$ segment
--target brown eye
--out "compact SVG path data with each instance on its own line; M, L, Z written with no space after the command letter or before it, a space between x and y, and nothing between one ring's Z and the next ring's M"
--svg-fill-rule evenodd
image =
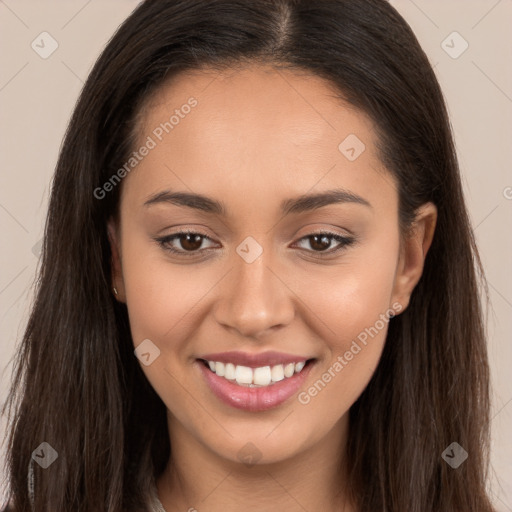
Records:
M321 232L308 235L302 238L299 242L305 241L310 248L304 247L310 252L320 253L320 255L333 253L343 249L351 245L355 242L355 238L340 235L335 233L325 232ZM331 249L334 240L338 245Z
M197 250L201 247L203 238L202 235L196 234L192 234L186 233L188 234L182 234L178 236L180 243L181 247L187 251L193 251Z
M316 251L323 251L330 248L332 242L330 237L325 235L312 235L308 237L310 241L310 246Z
M155 239L161 247L170 252L181 254L192 253L198 253L205 249L202 245L207 240L211 240L209 237L200 233L194 232L183 231Z

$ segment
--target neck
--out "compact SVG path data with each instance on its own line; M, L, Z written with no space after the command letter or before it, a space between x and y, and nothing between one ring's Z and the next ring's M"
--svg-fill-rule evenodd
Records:
M295 454L292 458L274 463L249 465L224 458L199 442L175 420L169 417L169 426L172 456L165 471L157 481L159 498L167 512L180 511L239 512L241 502L245 512L295 512L299 510L321 510L327 512L356 512L350 503L345 488L346 476L345 451L348 428L348 414L322 439L305 451Z

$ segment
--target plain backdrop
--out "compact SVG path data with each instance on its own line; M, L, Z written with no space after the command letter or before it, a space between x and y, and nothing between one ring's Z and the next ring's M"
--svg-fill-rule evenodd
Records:
M491 493L499 512L512 511L512 268L512 121L512 30L512 0L392 0L393 4L410 24L430 59L443 89L448 104L463 176L466 197L489 284L491 306L488 313L489 350L493 388L493 401ZM46 1L0 0L0 110L0 228L1 232L0 275L0 402L5 399L11 375L12 361L26 322L31 300L48 200L49 188L59 149L74 104L93 63L112 34L138 3L132 0ZM42 36L46 53L58 45L51 55L43 59ZM0 420L0 439L5 435L5 422Z

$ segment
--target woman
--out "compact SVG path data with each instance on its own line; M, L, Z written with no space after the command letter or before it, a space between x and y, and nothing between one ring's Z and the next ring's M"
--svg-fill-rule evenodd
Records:
M93 68L70 122L54 178L37 296L20 350L9 404L12 420L8 462L13 510L120 511L150 510L231 511L243 506L248 511L493 511L485 490L489 413L487 356L477 284L482 271L465 207L457 162L442 93L427 59L405 21L385 0L350 0L183 1L144 1L120 27Z

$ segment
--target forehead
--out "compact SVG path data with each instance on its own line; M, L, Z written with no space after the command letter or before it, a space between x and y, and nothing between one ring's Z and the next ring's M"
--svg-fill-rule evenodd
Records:
M143 133L151 132L153 128L169 118L172 113L191 98L196 99L198 103L191 121L186 121L190 128L195 128L194 118L199 121L208 123L208 133L237 134L240 128L264 138L277 136L276 131L285 128L282 139L293 140L298 146L304 139L308 142L341 137L349 126L363 135L373 137L372 123L368 116L345 101L341 92L331 83L305 70L276 68L269 65L252 65L221 70L207 68L182 72L174 76L149 97L144 107L141 125ZM179 139L179 131L174 129L172 135ZM206 130L202 129L202 141L207 137Z
M301 70L278 69L268 66L254 65L223 70L205 69L182 72L165 83L147 101L139 116L138 135L140 146L150 136L156 145L138 167L137 191L148 194L158 187L185 187L200 193L222 194L234 190L239 194L263 192L271 186L276 191L286 189L287 195L304 193L322 180L324 188L341 185L348 189L358 188L362 194L377 178L391 184L390 176L385 172L376 152L376 136L371 118L344 100L340 92L328 81Z

